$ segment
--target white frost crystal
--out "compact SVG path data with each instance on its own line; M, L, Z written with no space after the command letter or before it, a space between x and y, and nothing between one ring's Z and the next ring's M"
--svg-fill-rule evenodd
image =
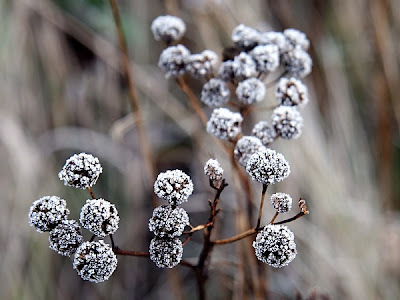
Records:
M204 85L201 94L201 101L210 107L218 107L222 106L228 102L230 94L230 92L226 85L224 81L220 79L212 78Z
M182 258L183 253L183 249L182 242L177 238L170 239L168 238L160 238L156 237L151 240L149 249L150 255L150 259L155 263L157 267L162 268L172 268L179 264Z
M178 45L176 46L171 46L165 49L161 54L159 60L158 65L164 72L166 77L168 78L172 76L177 77L184 74L186 65L185 63L187 59L190 55L190 51L186 47L182 45Z
M212 114L207 124L207 132L213 135L222 140L232 140L236 138L241 132L241 126L243 119L240 113L235 113L225 108L217 108L219 109L214 109Z
M306 76L311 72L312 66L312 60L308 53L302 48L297 45L295 48L289 51L282 56L282 61L285 68L288 73L294 76L298 76L298 77L302 78Z
M268 45L270 44L278 46L279 51L280 55L281 55L289 50L289 44L285 36L282 32L269 31L261 34L260 33L260 38L259 45Z
M166 200L172 205L178 205L183 203L187 201L189 196L193 193L193 184L191 178L181 170L170 170L159 174L154 184L154 191L157 196Z
M253 104L253 103L262 101L264 97L266 91L265 86L262 81L256 78L249 78L239 83L237 88L236 90L236 94L240 103L248 105Z
M218 61L218 55L214 52L210 50L206 50L199 54L193 54L187 57L185 63L186 71L194 77L197 78L201 78L212 75L215 67Z
M250 55L244 52L242 52L234 58L232 66L234 76L237 80L241 81L248 78L252 77L256 75L256 64Z
M78 247L84 242L83 237L81 233L81 229L78 222L74 220L64 220L56 226L50 233L49 238L49 247L53 250L64 256L70 256L75 253Z
M301 135L302 131L303 123L303 119L300 114L296 107L288 106L280 106L275 109L271 117L272 121L272 125L275 129L279 136L285 139L296 139Z
M264 121L259 121L254 127L251 134L259 138L265 146L266 146L272 143L276 139L277 135L276 131L275 130L272 126L270 126L268 122Z
M244 136L238 140L234 150L234 154L235 158L239 163L241 165L246 168L247 162L251 156L255 153L266 149L259 138L252 136Z
M280 105L289 106L301 106L307 104L309 100L308 97L308 89L300 80L293 77L289 78L284 77L279 80L277 85L275 94L278 101Z
M268 44L266 45L260 45L254 48L250 53L252 57L256 64L257 71L264 72L271 72L275 70L279 67L280 59L280 54L278 46L273 44Z
M293 47L294 47L298 46L307 51L310 45L310 43L306 35L302 32L296 29L288 28L290 29L285 29L283 33L285 36L289 44Z
M290 195L285 193L276 193L271 196L271 202L273 206L277 211L277 212L282 213L288 212L291 209L292 205L292 199Z
M166 205L161 205L153 210L153 214L149 221L149 230L159 237L167 237L172 238L181 236L184 230L185 226L189 225L189 217L186 211L182 208L177 207L173 208L172 206Z
M219 163L216 159L209 159L206 163L204 167L204 172L206 176L208 176L209 179L213 181L220 181L222 178L224 170L222 168Z
M185 23L179 18L174 16L167 15L163 16L159 16L155 19L153 21L151 25L151 29L156 40L162 40L168 44L174 41L181 39L184 34L186 30Z
M241 24L234 28L234 29L232 33L232 40L236 46L240 49L245 50L249 50L253 48L257 45L260 38L259 39L259 35L260 33L255 29Z

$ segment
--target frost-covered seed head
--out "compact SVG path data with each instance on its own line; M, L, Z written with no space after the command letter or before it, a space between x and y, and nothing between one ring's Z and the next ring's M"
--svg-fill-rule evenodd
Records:
M66 256L70 256L75 253L77 249L84 241L83 237L81 233L81 229L78 222L74 220L63 220L50 232L49 239L49 247L61 255Z
M241 24L234 28L234 29L232 33L232 40L237 48L238 48L242 50L250 50L257 46L258 42L260 38L259 39L260 32L255 29Z
M222 63L221 64L218 71L218 75L221 80L228 82L233 80L235 76L234 71L234 64L232 60L228 60Z
M262 101L264 97L266 90L265 86L263 82L256 78L249 78L239 83L237 88L236 90L236 94L240 103L248 105L253 104L253 103Z
M309 100L308 95L308 90L306 86L299 80L293 77L289 78L285 77L281 78L276 87L275 95L280 105L289 106L301 106L307 104Z
M118 228L120 219L118 212L115 206L108 201L100 198L100 199L87 200L85 205L82 207L80 215L80 222L82 226L91 232L99 237L104 237L115 232Z
M81 154L76 154L67 159L65 164L61 170L58 175L59 179L64 181L64 184L70 186L77 188L84 189L94 186L103 170L101 166L98 158L90 154L80 153Z
M244 167L246 167L247 163L247 162L251 156L255 153L266 149L259 138L252 136L244 136L238 140L235 147L234 152L235 159Z
M159 237L165 237L172 238L181 236L184 230L185 226L189 225L189 218L187 212L182 208L177 207L173 208L172 206L166 205L161 205L153 210L153 214L149 221L149 230Z
M253 180L255 180L263 184L274 184L281 181L289 176L290 172L290 167L289 162L285 159L283 155L271 149L267 148L265 150L261 151L254 154L250 157L247 163L246 170L249 174Z
M257 71L264 72L271 72L275 70L279 67L280 60L280 56L279 47L274 44L268 44L266 45L260 45L256 47L252 50L250 54L256 63Z
M261 261L271 266L276 268L280 268L288 265L296 256L297 252L296 248L296 244L294 240L294 236L293 232L283 225L275 225L269 224L263 228L263 230L258 233L255 240L253 244L257 258Z
M186 30L185 23L179 18L174 16L166 15L164 16L159 16L155 19L153 21L151 25L151 29L153 33L155 40L161 40L168 44L174 41L181 39L184 34Z
M266 146L272 143L276 139L277 135L276 131L275 130L272 126L270 126L268 122L264 121L259 121L254 127L251 134L259 138L265 146Z
M302 32L296 29L289 28L289 29L284 30L283 34L284 34L287 40L292 47L294 47L298 46L307 51L310 45L310 43L306 35Z
M204 85L201 94L201 101L210 107L218 107L222 106L228 102L230 96L230 92L226 85L224 81L220 79L212 78Z
M92 282L99 283L108 280L115 270L117 266L117 258L110 246L102 240L98 241L84 242L77 250L74 257L73 266L74 268L83 280L87 280Z
M297 76L302 78L306 76L311 72L312 66L312 60L308 53L297 45L294 49L289 51L282 56L282 61L285 68L288 73L292 75Z
M185 63L186 67L186 71L194 77L197 78L202 78L213 74L213 70L216 65L218 61L218 55L214 52L210 50L206 50L199 54L193 54L187 57Z
M213 112L207 124L207 132L213 135L222 140L234 140L241 132L241 126L243 119L240 113L235 113L225 108L218 108L213 110Z
M65 220L70 212L67 208L67 204L65 200L60 198L56 196L45 196L33 202L30 208L29 215L29 224L34 227L35 227L38 232L42 232L51 231L58 224L62 221Z
M285 193L276 193L271 196L271 202L273 206L277 211L277 212L282 213L288 212L292 207L292 199L290 195Z
M187 201L188 197L192 194L193 190L193 184L191 178L187 174L180 170L170 170L159 174L154 184L154 191L157 196L166 200L172 205L178 205L183 203Z
M151 240L149 249L150 255L150 259L155 263L157 267L162 268L172 268L179 264L182 258L183 253L183 249L182 242L177 238L170 239L166 238L160 238L156 237Z
M280 54L287 52L289 48L289 44L284 34L280 32L268 31L270 32L265 32L260 34L260 37L259 44L262 45L272 44L278 46Z
M254 61L250 55L244 52L241 52L240 54L235 57L232 64L234 76L237 80L241 81L250 77L251 77L255 76L256 72L256 65Z
M209 159L205 164L204 168L204 172L206 176L208 176L209 179L213 181L219 181L222 179L224 170L222 168L219 163L216 159Z
M165 49L161 54L159 59L158 66L164 71L166 78L172 77L178 77L185 73L185 62L190 55L190 51L186 47L182 45L175 46L171 46Z
M303 119L296 107L288 106L280 106L275 109L271 117L272 121L272 125L280 137L284 139L296 139L301 135L302 131L303 123Z

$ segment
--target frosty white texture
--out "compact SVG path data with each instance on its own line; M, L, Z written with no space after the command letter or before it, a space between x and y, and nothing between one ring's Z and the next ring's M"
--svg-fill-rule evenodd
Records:
M166 205L161 205L153 210L153 214L149 221L149 230L159 237L167 237L172 238L181 236L184 230L185 226L189 225L189 217L186 211L182 208L177 207L173 208L172 206Z
M150 255L150 259L155 263L157 267L162 268L172 268L179 264L182 258L183 253L183 249L182 242L178 238L168 239L154 237L151 241L149 249Z
M236 138L241 132L241 126L243 119L240 113L234 113L229 110L225 108L218 108L213 110L213 112L207 124L207 132L213 135L222 140L232 140Z
M168 201L172 205L178 205L182 203L187 201L188 197L192 194L193 190L193 184L191 178L181 170L170 170L159 174L154 184L154 191L158 197L162 198Z
M151 29L156 40L162 40L168 44L173 41L181 39L184 34L186 30L185 23L179 18L174 16L167 15L163 16L159 16L155 19L153 21L151 25Z
M288 106L280 106L275 109L271 117L272 121L272 125L280 137L284 139L296 139L301 135L302 131L303 123L303 119L296 107Z
M289 78L283 77L279 81L276 87L275 95L280 105L289 106L302 106L308 103L309 99L308 96L308 89L300 80L293 77Z

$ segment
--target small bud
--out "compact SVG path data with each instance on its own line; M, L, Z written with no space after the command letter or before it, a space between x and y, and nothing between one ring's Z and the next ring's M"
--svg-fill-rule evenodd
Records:
M274 128L267 123L269 122L263 121L259 121L254 127L251 134L259 138L262 142L265 147L275 141L277 134Z
M258 79L254 78L249 78L239 83L237 88L236 90L236 94L240 103L247 105L253 104L253 103L262 101L264 97L266 91L264 83Z
M159 59L158 66L164 71L166 78L173 77L178 77L185 73L185 66L186 68L185 62L189 56L190 52L185 46L181 45L171 46L165 49L161 54Z
M208 175L209 180L214 181L218 181L222 180L224 170L222 168L217 160L213 159L209 159L206 163L204 167L204 172L207 177Z
M219 79L212 78L204 85L201 94L201 101L210 107L218 107L222 106L228 102L229 100L230 92L226 85L226 84L223 80Z
M278 101L280 105L287 106L302 106L308 103L309 99L308 98L308 90L306 86L299 80L293 77L289 78L282 77L279 81L277 85L275 94Z
M179 264L182 259L183 252L183 248L182 243L178 238L168 239L160 238L156 237L151 240L149 249L150 255L150 259L155 263L157 267L162 268L172 268Z
M185 226L189 225L189 217L186 211L182 208L178 207L174 208L168 205L161 205L153 210L153 214L149 221L149 230L154 233L158 237L165 237L172 238L181 236L184 230Z
M276 193L271 196L271 202L275 210L276 208L277 212L282 213L288 212L291 209L292 205L292 199L290 195L285 193Z
M187 57L185 63L186 71L194 77L197 78L203 78L209 76L213 74L213 70L216 65L218 61L218 56L214 51L206 50L199 54L193 54Z
M246 50L245 51L253 49L257 45L260 38L259 37L260 33L255 29L241 24L234 28L234 29L232 33L232 41L234 42L235 46L242 50Z
M244 52L242 52L234 58L232 66L234 76L237 80L241 81L254 76L256 75L256 65L254 61L250 55Z
M308 53L300 47L296 46L295 48L282 55L282 61L284 66L286 70L289 74L303 78L309 74L310 74L312 67L312 60Z
M159 174L154 184L154 191L157 196L168 201L172 205L178 205L183 203L187 201L189 197L193 192L193 184L191 178L181 170L170 170Z
M81 233L81 229L77 221L73 220L64 220L56 226L50 233L49 238L50 248L55 251L61 255L66 256L70 256L75 253L78 247L84 242L83 237Z
M207 132L213 135L222 140L234 140L241 132L241 126L243 119L240 113L235 113L225 108L218 108L213 110L212 114L208 122L206 128Z
M266 150L265 146L262 144L261 140L256 137L252 136L244 136L238 140L235 147L234 152L235 159L244 167L246 167L248 161L251 156L255 153L264 150Z
M296 107L284 106L280 106L275 109L271 117L272 121L272 125L280 137L284 139L296 139L301 135L302 131L303 123L303 119Z
M181 39L184 34L186 30L185 23L179 18L174 16L166 15L164 16L159 16L155 19L153 21L151 25L151 29L153 33L155 40L161 40L168 44L174 41Z
M273 44L268 44L266 45L261 45L256 47L252 50L250 54L256 63L257 71L262 72L272 72L276 70L279 66L280 60L280 55L278 46Z

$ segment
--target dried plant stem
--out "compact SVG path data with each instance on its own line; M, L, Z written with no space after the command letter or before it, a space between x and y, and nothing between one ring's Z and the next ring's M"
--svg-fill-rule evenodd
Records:
M212 243L215 245L220 245L232 243L247 237L253 235L259 231L260 230L256 228L252 228L248 230L232 237L230 238L217 240Z
M91 187L88 187L87 189L89 192L92 198L92 199L96 199L95 195Z
M273 224L274 220L275 221L279 214L279 212L276 212L274 216L271 220L269 224Z
M267 188L268 188L268 184L263 184L263 186L261 200L259 211L258 220L257 218L256 228L259 228L260 226L261 219L262 215L263 206L266 194Z
M299 212L298 214L293 217L289 218L285 220L274 223L272 223L270 224L276 225L288 223L293 221L307 214L303 212Z
M181 234L191 234L197 231L199 231L209 226L213 225L213 223L211 222L206 223L208 224L197 225L199 226L194 227L189 231L185 231Z

